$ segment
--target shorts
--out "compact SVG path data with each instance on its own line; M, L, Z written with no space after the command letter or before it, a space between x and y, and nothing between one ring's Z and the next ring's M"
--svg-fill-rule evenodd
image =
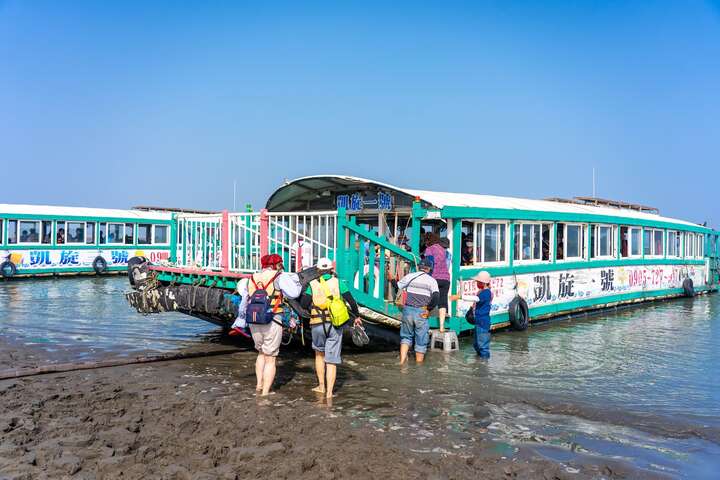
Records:
M415 307L406 306L403 308L400 332L401 344L411 345L415 344L414 352L424 354L427 350L427 346L429 342L429 326L428 319L420 317L426 309Z
M278 356L283 334L282 326L274 321L270 323L262 325L256 324L250 324L249 326L252 337L257 351L269 356Z
M448 308L448 298L450 286L450 280L437 280L439 291L439 295L438 308L443 308L447 310Z
M325 363L332 364L341 364L341 354L342 346L343 328L336 328L328 324L318 324L311 327L312 341L312 348L317 351L325 353ZM328 329L328 334L325 333Z

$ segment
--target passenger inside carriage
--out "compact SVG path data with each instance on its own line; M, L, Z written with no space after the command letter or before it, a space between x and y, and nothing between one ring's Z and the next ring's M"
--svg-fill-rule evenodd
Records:
M59 228L57 234L56 239L56 243L59 244L64 244L65 242L65 231L63 228Z

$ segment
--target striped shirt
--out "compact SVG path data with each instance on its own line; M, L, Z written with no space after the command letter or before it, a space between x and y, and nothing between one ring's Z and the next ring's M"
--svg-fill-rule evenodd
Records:
M439 294L439 290L437 282L432 276L424 272L412 272L403 277L398 283L398 289L406 289L407 292L406 305L412 307L434 307L433 294L435 294L436 301Z

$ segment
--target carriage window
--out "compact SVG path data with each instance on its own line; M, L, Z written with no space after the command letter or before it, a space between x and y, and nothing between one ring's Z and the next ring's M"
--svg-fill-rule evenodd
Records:
M613 257L615 250L615 241L614 243L616 229L609 225L595 225L593 233L593 257Z
M40 221L25 221L21 220L19 223L19 243L39 243L40 227Z
M704 246L703 244L704 236L703 234L699 234L696 236L697 240L696 257L701 258L704 256Z
M556 250L557 254L556 258L559 260L577 260L585 258L585 226L580 224L573 224L557 223L557 229Z
M66 241L68 244L73 243L85 243L85 226L84 222L70 222L66 222L67 227L66 234Z
M41 243L46 244L52 244L52 221L41 221Z
M10 244L16 244L17 242L17 220L8 220L7 243Z
M66 225L64 221L58 221L56 224L56 243L59 244L65 244L66 240L66 232L65 227Z
M149 224L138 224L137 237L137 243L145 245L150 244L152 239L151 237L152 233L151 230L152 226Z
M99 226L99 244L103 245L107 243L107 224L105 223L100 223Z
M643 234L643 254L647 256L652 256L653 238L653 230L649 229L644 229Z
M95 225L97 225L93 222L89 222L87 223L86 224L86 243L90 245L91 245L95 243Z
M515 260L524 261L548 261L550 258L550 230L551 224L535 224L526 223L522 224L517 224L515 230Z
M630 228L630 256L641 256L641 250L642 230L636 227Z
M689 233L686 232L684 236L684 244L685 246L684 257L688 258L694 256L694 249L693 234Z
M168 244L168 225L154 225L154 236L153 243L158 244Z
M664 230L654 230L654 237L653 256L664 256Z
M0 219L0 244L2 244L4 243L3 230L5 220L4 219Z
M668 231L668 246L667 255L670 257L680 257L680 234L676 231Z
M474 251L473 263L477 264L484 263L498 263L507 261L507 256L506 252L507 244L507 225L503 223L487 223L477 222L475 226L473 237L475 246Z
M122 244L124 241L124 224L114 223L109 223L107 226L107 244Z
M620 229L621 253L621 257L629 257L629 241L630 243L629 234L629 228L623 225Z
M134 240L134 225L130 223L126 223L125 226L125 244L132 244Z

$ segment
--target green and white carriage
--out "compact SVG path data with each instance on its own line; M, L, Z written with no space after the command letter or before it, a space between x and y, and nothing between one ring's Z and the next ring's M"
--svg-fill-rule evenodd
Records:
M169 265L150 266L158 285L183 285L232 291L238 279L258 270L260 255L276 252L285 258L286 267L295 271L325 255L335 260L338 274L348 284L366 319L385 326L398 327L399 311L393 302L396 280L415 267L421 255L424 233L433 232L449 240L451 293L471 293L476 288L472 278L483 269L493 276L491 287L494 294L491 317L494 329L512 324L522 327L529 321L628 303L714 291L718 289L719 232L691 222L663 217L648 207L591 198L533 200L473 194L446 193L401 188L357 177L323 175L302 178L284 183L270 196L264 210L203 216L180 214ZM446 326L459 332L471 328L463 318L469 304L452 302ZM229 316L200 315L207 320L226 325ZM437 318L431 318L431 326L437 326Z
M96 274L127 271L128 259L137 256L142 256L158 263L169 260L175 223L172 213L147 211L47 206L0 204L0 273L2 277L89 273Z

